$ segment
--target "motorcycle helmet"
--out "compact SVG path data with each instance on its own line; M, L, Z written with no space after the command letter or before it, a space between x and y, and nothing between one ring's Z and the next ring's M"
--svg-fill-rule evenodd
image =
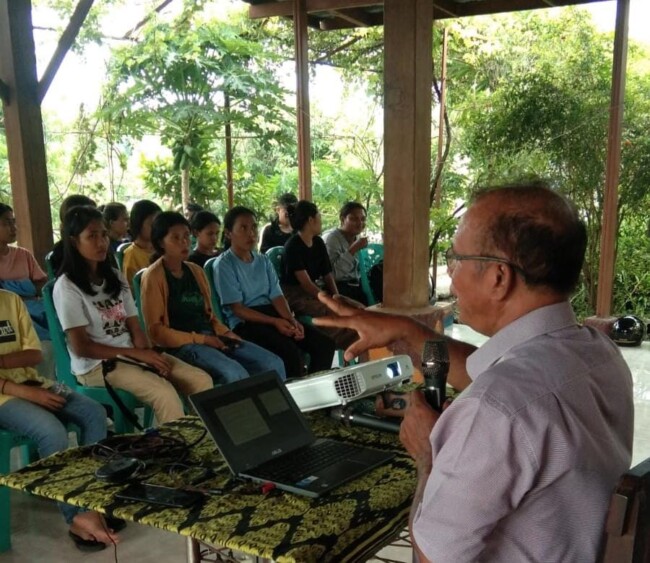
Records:
M614 342L620 346L640 346L646 334L646 326L644 322L636 316L631 315L627 315L617 319L613 324L610 336Z

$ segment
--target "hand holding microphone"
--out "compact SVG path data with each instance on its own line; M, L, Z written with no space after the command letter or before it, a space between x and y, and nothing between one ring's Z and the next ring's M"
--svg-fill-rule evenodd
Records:
M449 370L449 354L446 340L441 337L439 339L426 341L424 347L422 358L422 371L424 379L424 394L427 401L432 408L438 412L442 412L443 405L446 400L446 383Z

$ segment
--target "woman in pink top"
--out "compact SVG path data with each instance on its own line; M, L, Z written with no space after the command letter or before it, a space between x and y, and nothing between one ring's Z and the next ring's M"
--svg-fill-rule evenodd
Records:
M40 299L41 290L47 281L47 276L29 250L24 248L10 245L16 242L16 223L12 207L5 204L0 204L0 288L16 293L22 298L26 305L35 328L40 340L50 340L50 337L43 305Z

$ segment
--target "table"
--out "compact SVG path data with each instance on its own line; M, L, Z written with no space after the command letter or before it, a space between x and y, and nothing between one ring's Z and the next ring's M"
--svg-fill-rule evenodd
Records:
M360 428L349 428L319 412L307 416L317 436L349 441L396 452L396 457L390 462L318 499L311 499L277 490L264 495L257 486L232 479L228 469L208 435L191 448L185 463L212 467L213 475L195 486L207 489L224 489L223 494L206 495L201 502L188 509L174 509L140 503L130 503L113 498L114 494L125 487L97 481L93 472L105 462L91 457L91 447L77 448L58 453L11 474L0 476L0 484L35 494L188 536L188 559L197 560L196 540L236 550L280 563L362 562L393 540L406 525L416 481L415 464L401 447L397 435ZM189 445L199 439L205 428L197 417L186 417L159 427L162 435L181 436ZM181 487L178 474L170 475L167 467L153 462L141 479L146 482Z

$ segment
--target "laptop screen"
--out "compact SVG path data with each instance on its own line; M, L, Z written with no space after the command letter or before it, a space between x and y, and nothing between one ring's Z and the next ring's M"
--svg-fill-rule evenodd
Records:
M304 417L284 385L275 372L268 372L190 396L190 400L232 471L236 474L246 471L274 458L310 443L315 439Z

